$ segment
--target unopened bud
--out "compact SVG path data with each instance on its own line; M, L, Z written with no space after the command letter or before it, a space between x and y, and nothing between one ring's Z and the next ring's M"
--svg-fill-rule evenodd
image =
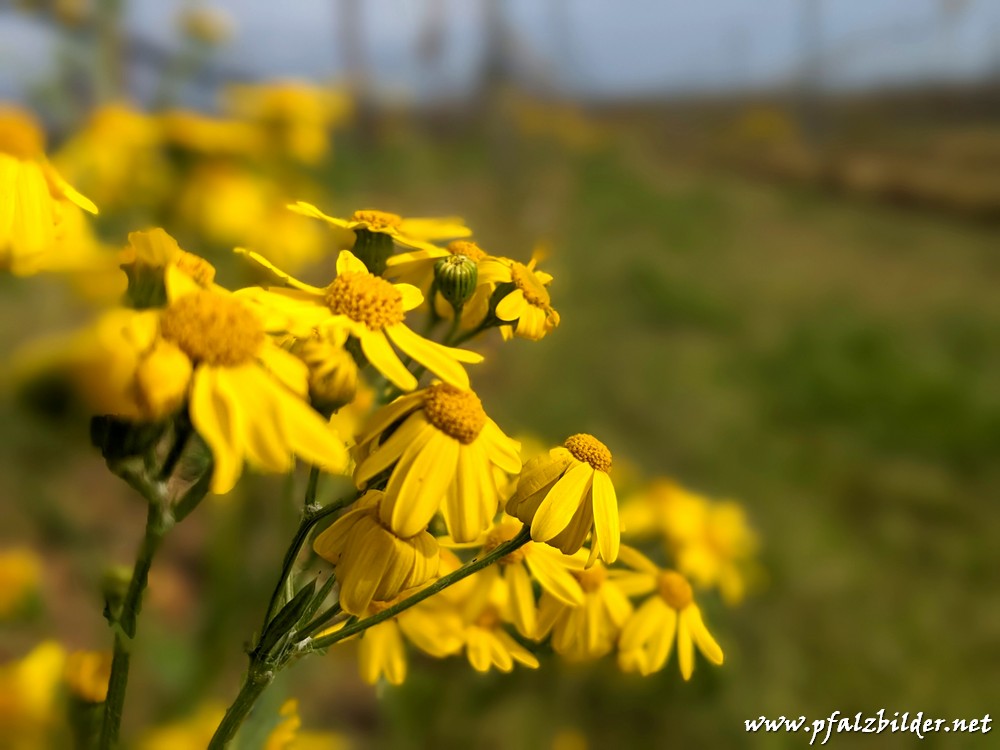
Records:
M322 414L329 415L353 400L357 389L358 379L357 365L349 352L343 348L316 338L296 341L291 348L292 353L305 363L309 371L308 383L310 399L314 407Z
M472 296L476 289L478 281L478 272L476 262L464 255L455 254L441 259L435 265L434 271L437 290L452 306L456 311L461 309Z

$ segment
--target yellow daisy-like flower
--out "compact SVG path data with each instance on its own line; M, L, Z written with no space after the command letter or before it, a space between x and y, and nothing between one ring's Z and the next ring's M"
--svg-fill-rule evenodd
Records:
M45 159L43 131L28 113L12 108L0 108L0 269L7 269L19 274L33 273L43 267L47 253L78 254L80 250L67 235L65 215L74 205L93 213L98 213L95 205L71 187Z
M417 249L435 249L427 243L434 241L471 236L472 232L459 217L423 218L405 218L397 214L373 209L362 209L354 211L349 219L341 219L327 215L313 205L301 200L289 206L291 210L301 214L322 220L336 227L353 231L356 235L359 231L386 235L399 244Z
M435 658L444 658L460 651L464 643L461 619L457 611L441 606L441 602L434 602L438 597L432 598L406 610L395 617L367 629L361 635L358 655L360 675L365 682L374 685L381 678L394 685L400 685L405 679L407 671L407 661L404 637L424 652ZM373 616L396 602L381 602L373 601L364 616ZM405 597L409 592L404 592L397 597L396 601Z
M560 322L560 316L552 306L547 286L553 281L550 274L535 270L538 260L537 255L526 265L503 258L486 259L479 266L479 282L493 284L512 283L515 287L498 302L495 312L498 319L511 323L500 328L505 341L515 336L537 341L556 328Z
M342 251L337 258L337 277L325 288L311 286L295 279L254 252L240 251L281 280L289 288L245 289L237 294L259 305L269 330L285 330L298 338L307 338L315 329L339 344L349 336L357 339L365 356L374 367L401 390L410 391L417 387L418 380L403 364L393 349L393 345L448 383L463 388L469 385L468 375L460 363L479 363L484 358L475 352L442 346L415 333L404 323L406 312L419 306L423 298L418 289L406 284L393 284L369 272L363 263L349 251Z
M583 605L572 606L546 592L540 599L537 638L543 638L552 633L552 646L556 652L570 660L579 661L599 658L610 652L614 647L622 628L632 614L633 609L626 592L599 561L591 567L574 573L584 593Z
M159 335L188 357L193 368L189 405L192 424L209 446L215 459L211 491L220 494L230 491L240 475L244 459L256 469L284 474L293 468L295 454L314 465L335 473L345 470L347 463L346 449L327 424L305 401L308 391L308 370L300 360L270 341L258 316L235 296L220 290L206 290L177 269L167 268L168 306L159 315Z
M88 703L103 703L106 699L108 683L111 671L112 655L110 651L77 651L69 654L66 659L64 671L64 679L71 694L79 700Z
M477 573L469 578L475 582L476 590L464 603L462 607L465 624L464 636L467 659L476 671L486 673L493 667L504 673L512 671L514 664L519 663L530 668L538 668L539 662L533 654L515 640L504 628L504 613L511 609L508 590L498 578Z
M580 549L589 533L593 529L592 557L596 554L609 563L617 559L620 542L620 531L616 493L608 473L612 463L612 456L605 444L588 434L576 434L567 439L562 447L557 447L525 464L514 496L508 500L506 511L531 526L532 540L548 543L569 555Z
M401 536L410 536L424 529L440 508L452 538L460 542L473 541L488 528L497 510L499 499L493 472L495 465L512 474L520 470L519 444L506 436L486 414L475 392L442 383L399 398L374 414L358 441L358 465L354 475L355 483L363 489L376 475L391 469L380 511L381 521Z
M402 591L422 585L438 574L439 554L437 541L425 529L408 538L401 538L381 524L379 518L379 507L383 499L383 492L372 490L359 499L350 511L341 517L316 538L313 545L316 553L334 565L340 588L340 602L344 611L361 617L374 599L382 601L390 600Z
M52 640L37 645L21 659L0 665L0 724L4 729L4 747L14 750L35 750L43 747L64 746L56 743L52 730L62 718L62 711L59 703L61 682L66 655L62 646Z
M137 744L138 750L176 750L182 748L207 747L225 714L225 707L214 703L207 703L197 708L191 715L168 724L154 728L143 735Z
M735 605L743 600L751 583L759 573L754 557L759 545L758 537L749 523L744 508L734 501L717 502L690 491L667 479L658 479L623 506L622 524L634 538L659 534L665 539L675 559L679 571L701 588L717 587L726 604Z
M695 645L708 660L717 665L723 664L723 652L704 624L700 610L694 600L691 585L683 576L674 571L658 569L653 563L634 550L629 550L628 561L646 575L649 587L657 592L644 602L623 627L619 645L619 664L624 671L636 671L645 676L663 668L668 659L676 636L679 667L684 680L689 680L693 672Z
M538 617L532 579L538 582L543 590L568 606L581 606L584 602L583 591L574 573L583 569L585 563L579 557L565 555L549 545L530 541L476 575L487 581L496 581L506 592L503 613L504 619L513 623L523 637L533 638L536 634ZM482 549L484 555L513 538L522 530L524 524L505 515L488 533Z

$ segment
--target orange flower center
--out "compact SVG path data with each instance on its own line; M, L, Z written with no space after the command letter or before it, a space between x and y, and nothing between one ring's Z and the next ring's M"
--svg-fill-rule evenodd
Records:
M446 249L453 255L458 256L464 256L474 261L479 262L488 256L475 242L463 240L456 240L449 243Z
M404 320L403 300L401 292L392 284L384 279L369 273L348 271L340 275L327 287L324 300L334 314L344 315L358 322L364 323L370 330L376 331L388 326L400 323Z
M513 262L510 269L512 281L522 292L527 302L532 305L547 310L551 305L551 298L546 288L530 268L520 263Z
M488 534L483 547L483 554L488 554L502 544L509 541L515 537L520 529L520 527L506 524L502 524L491 529ZM520 547L501 558L498 562L501 565L509 565L523 562L525 558L524 547Z
M477 438L485 425L487 416L477 395L471 391L461 389L446 383L440 383L427 388L424 394L423 409L426 417L431 424L446 434L464 444L470 444Z
M681 611L691 604L693 600L693 594L692 587L682 575L673 571L664 571L659 577L657 582L659 594L668 605L677 611Z
M612 467L612 455L606 445L591 435L584 433L580 433L570 437L564 442L564 446L576 459L589 464L596 470L606 472Z
M369 231L373 231L377 232L392 229L398 229L402 223L402 217L396 214L375 210L369 209L367 210L358 210L353 213L350 219L350 221L364 223Z
M163 338L174 343L195 362L203 362L210 365L233 367L252 361L267 337L255 313L234 298L206 291L198 291L181 297L173 302L163 311L160 324Z
M572 572L585 592L590 593L597 591L603 585L607 578L607 571L601 564L595 564L592 568Z

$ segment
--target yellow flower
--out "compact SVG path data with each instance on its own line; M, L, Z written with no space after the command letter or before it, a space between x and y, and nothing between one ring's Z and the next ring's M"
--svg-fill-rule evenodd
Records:
M38 645L20 660L0 665L0 725L3 729L4 748L15 750L36 750L43 747L63 746L53 742L53 730L62 717L58 704L59 692L66 652L57 642L47 641Z
M224 10L217 8L197 7L183 9L178 19L182 30L190 38L207 45L216 45L227 40L233 33L233 20Z
M401 538L379 522L379 506L384 501L382 492L372 489L357 501L351 510L337 520L315 539L313 547L316 553L334 565L340 589L340 602L344 611L359 616L367 610L373 599L384 601L392 599L402 591L422 585L437 575L439 564L438 543L425 529L410 537Z
M84 127L63 144L53 158L54 163L67 178L106 209L127 205L133 211L137 204L145 207L157 205L170 189L171 168L162 150L162 134L159 120L125 103L111 103L96 107Z
M497 580L506 593L503 610L503 619L513 623L523 637L533 638L537 630L538 615L532 583L532 579L538 582L543 590L570 607L584 604L584 594L574 573L584 568L581 558L565 555L549 545L529 542L476 575L487 581ZM485 555L501 544L513 539L523 528L523 524L512 517L505 516L488 532L481 554Z
M65 216L72 204L96 214L95 205L71 187L44 158L44 136L40 127L30 115L18 109L0 107L0 236L0 269L7 269L19 274L34 273L48 254L80 254L72 236L67 236Z
M225 102L227 109L239 117L250 120L261 129L271 148L278 156L288 155L302 163L316 164L328 154L330 142L329 133L330 128L349 119L353 112L353 101L346 93L331 88L314 86L296 81L278 81L261 84L231 86L226 93Z
M669 480L662 479L656 481L624 506L622 522L629 534L637 537L654 533L664 536L676 560L678 570L702 588L718 587L726 604L735 605L742 601L752 580L758 573L754 558L759 545L757 535L749 524L744 508L734 501L715 502L684 488Z
M547 287L552 281L552 275L534 270L538 260L537 253L527 265L503 258L486 259L479 265L480 283L500 284L505 283L513 284L511 291L498 302L495 313L500 320L512 323L501 327L501 333L506 341L515 336L538 341L560 324L560 316L551 304L551 300Z
M230 246L247 242L261 229L263 217L267 215L271 202L271 184L250 172L225 163L207 162L195 169L184 185L176 202L179 217L206 240L216 244Z
M199 286L207 289L216 288L214 284L216 269L212 264L199 256L181 249L175 239L160 227L145 231L131 232L128 236L128 243L119 256L120 266L129 280L128 298L130 306L141 309L164 306L166 300L165 277L167 266L173 266L188 276Z
M400 685L406 679L407 663L404 637L427 654L436 658L442 658L459 652L464 644L461 620L457 612L441 606L444 602L435 602L436 596L424 602L406 610L395 617L374 626L363 632L360 639L358 657L360 675L365 682L375 685L381 677L391 684ZM372 602L365 615L371 617L395 602ZM396 598L405 598L407 591Z
M206 290L181 272L169 267L167 271L168 306L159 314L159 336L187 356L193 369L188 407L193 426L210 447L215 461L211 490L220 495L235 486L245 458L253 468L284 474L293 467L293 455L334 473L342 471L348 462L344 445L329 428L325 421L306 404L308 371L300 360L271 342L256 314L236 297L222 290Z
M146 733L138 743L139 750L177 750L181 748L198 748L207 746L215 732L225 713L224 707L214 704L208 704L200 707L190 716L152 730Z
M64 672L64 679L72 695L84 702L93 703L103 703L106 699L108 683L111 671L112 654L108 651L76 651L67 655Z
M592 527L595 535L591 547L591 556L598 555L609 564L617 558L620 542L620 532L616 493L608 473L611 467L612 455L604 444L589 434L576 434L567 439L562 447L555 448L525 464L515 495L508 500L506 511L531 526L532 540L548 543L569 554L579 551Z
M598 561L591 568L578 571L574 573L583 591L584 600L582 605L572 606L546 592L542 594L539 607L539 620L536 638L543 638L552 632L552 646L556 652L570 660L579 661L599 658L612 650L625 623L631 615L633 610L627 594L619 584L617 578L609 576L609 571Z
M269 330L283 329L297 337L306 338L315 330L341 345L348 335L358 340L362 351L371 364L400 389L410 391L417 387L417 379L403 364L389 342L447 382L462 388L469 387L468 376L460 363L479 363L483 356L466 350L450 348L424 338L413 332L404 322L406 312L420 305L423 297L417 288L404 284L393 284L373 274L349 251L341 251L337 261L337 277L325 288L314 287L294 279L256 253L241 251L291 288L263 290L256 288L242 290L239 295L258 304L267 320Z
M265 739L263 750L346 750L350 745L346 738L338 734L332 733L301 732L302 723L298 709L298 701L294 699L288 699L282 705L279 710L280 721Z
M435 252L441 250L430 243L432 241L471 236L471 231L459 217L433 218L405 218L397 214L371 209L356 210L349 219L331 217L309 203L300 201L288 207L295 212L322 220L335 227L355 233L354 254L363 260L374 273L381 275L393 250L392 242L414 249Z
M493 473L494 465L512 473L521 469L517 443L506 436L486 414L475 392L440 383L397 399L374 414L358 441L359 464L354 475L355 483L363 489L376 475L392 468L380 512L381 521L401 536L410 536L425 528L440 508L451 537L460 542L472 541L488 528L497 510L499 500Z
M509 591L498 578L477 573L470 577L478 589L462 605L463 617L465 624L464 636L467 659L476 671L484 673L495 667L502 672L511 672L515 662L531 668L538 668L539 662L533 654L520 644L504 629L505 613L516 607L508 601Z
M685 578L677 572L659 569L651 562L633 550L628 550L628 563L638 568L648 579L650 588L655 588L656 593L644 602L623 627L619 645L619 664L625 671L637 671L644 676L662 669L668 660L676 636L679 667L684 680L689 680L693 672L695 645L708 660L717 665L723 664L723 652L704 624L700 610L694 600L691 586Z
M184 149L198 154L214 156L225 155L244 155L257 153L263 147L259 132L247 123L241 121L211 117L192 110L177 109L161 114L159 120L162 126L165 140Z
M41 579L41 563L38 555L28 548L13 548L0 552L0 621L6 621L21 613L28 600L38 592Z

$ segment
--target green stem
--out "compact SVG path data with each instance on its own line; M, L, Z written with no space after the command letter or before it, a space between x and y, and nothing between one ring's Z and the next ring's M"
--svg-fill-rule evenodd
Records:
M296 633L296 638L306 638L321 629L342 611L340 603L336 602L319 614L312 620L303 627L298 629Z
M512 539L500 545L483 557L470 561L457 570L439 579L422 590L376 614L349 625L334 633L312 640L311 647L315 650L323 649L370 628L395 616L434 595L463 579L483 569L522 546L530 540L530 529L526 527Z
M273 679L273 673L257 671L252 664L250 669L235 700L227 710L223 719L212 738L208 746L208 750L222 750L228 746L261 695Z
M115 632L113 658L107 698L105 702L99 745L100 750L109 750L117 745L129 672L131 642L135 635L138 617L152 562L164 536L174 524L174 519L164 500L158 497L149 497L147 523L128 588L120 608L109 613L111 624Z
M318 481L319 470L314 467L311 471L305 499L305 508L302 520L285 554L280 575L271 596L260 632L264 632L278 608L278 604L286 583L301 549L315 525L324 518L339 511L356 500L356 495L343 498L317 510L314 503Z

